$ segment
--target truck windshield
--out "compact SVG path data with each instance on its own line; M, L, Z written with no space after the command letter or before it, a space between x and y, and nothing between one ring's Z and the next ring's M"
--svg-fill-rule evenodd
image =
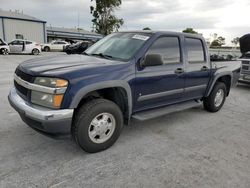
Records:
M89 55L98 56L102 58L103 58L126 61L130 60L143 45L146 41L150 38L151 34L145 33L115 33L107 36L86 50L84 54Z

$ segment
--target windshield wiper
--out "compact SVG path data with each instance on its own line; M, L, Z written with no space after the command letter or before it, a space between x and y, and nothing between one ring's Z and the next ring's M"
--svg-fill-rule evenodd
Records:
M97 56L108 59L113 59L114 57L110 55L108 55L101 53L96 53L92 54L88 54L90 55Z

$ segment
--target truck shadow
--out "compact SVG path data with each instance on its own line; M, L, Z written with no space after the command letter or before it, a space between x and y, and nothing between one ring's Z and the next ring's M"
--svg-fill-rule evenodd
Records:
M238 84L236 88L239 88L245 90L249 90L250 89L250 85L244 84Z

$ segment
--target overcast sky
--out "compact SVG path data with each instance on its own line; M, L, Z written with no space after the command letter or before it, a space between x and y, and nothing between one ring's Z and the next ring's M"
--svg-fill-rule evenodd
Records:
M141 29L145 27L149 27L154 30L162 30L181 31L187 27L191 27L203 34L205 38L209 38L211 33L217 33L227 38L227 43L230 44L231 39L237 36L242 36L243 34L250 33L250 0L169 0L122 0L122 6L116 11L116 15L124 19L125 23L121 30L128 30ZM47 21L47 26L52 25L52 26L67 27L73 28L78 26L78 12L79 14L79 26L87 30L91 30L91 21L92 17L90 14L89 8L92 3L88 0L0 0L1 2L0 8L4 10L13 10L18 9L23 11L24 13L38 18Z

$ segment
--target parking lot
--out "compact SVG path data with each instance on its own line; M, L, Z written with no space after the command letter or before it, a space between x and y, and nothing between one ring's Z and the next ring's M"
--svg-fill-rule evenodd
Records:
M144 122L132 122L131 126L126 126L116 144L108 150L94 154L88 154L83 151L71 140L54 140L39 134L24 124L19 116L10 106L7 99L8 93L13 84L13 73L17 65L23 61L32 58L38 58L42 56L60 55L64 53L44 53L38 56L19 55L0 56L0 178L0 187L108 187L174 187L178 188L209 187L227 187L250 188L250 86L239 85L231 91L222 110L217 113L209 113L203 110L202 106L181 112L170 114L160 118Z

